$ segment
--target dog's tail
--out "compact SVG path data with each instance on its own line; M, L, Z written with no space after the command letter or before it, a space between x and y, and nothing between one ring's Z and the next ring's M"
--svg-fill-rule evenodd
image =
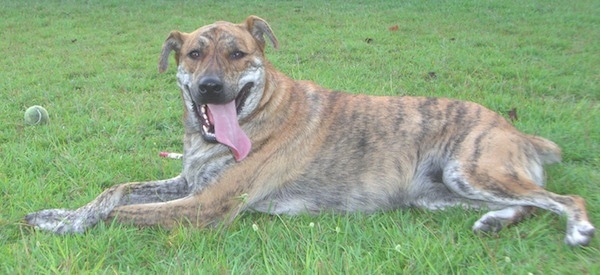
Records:
M548 164L557 163L561 161L561 150L559 146L553 142L544 138L539 137L535 136L528 136L528 139L534 147L538 154L543 164Z

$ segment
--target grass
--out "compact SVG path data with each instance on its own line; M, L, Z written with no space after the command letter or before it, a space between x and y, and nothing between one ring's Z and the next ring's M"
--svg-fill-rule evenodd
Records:
M166 74L157 74L157 60L162 43L171 29L190 31L217 20L240 22L251 13L269 20L282 45L280 50L267 49L269 59L282 71L295 78L310 79L328 88L380 95L422 95L451 97L478 102L506 116L509 109L516 108L520 119L514 124L525 132L542 135L557 142L564 150L564 164L547 167L548 188L554 192L579 194L586 199L591 219L600 225L600 42L600 2L584 0L564 1L456 1L333 1L228 1L197 3L189 1L1 1L0 98L4 106L0 111L0 273L13 274L50 273L248 273L260 274L315 273L387 274L391 273L518 274L600 274L600 238L595 238L588 248L570 248L563 244L565 219L541 210L533 218L490 237L474 236L469 229L483 212L454 210L434 212L413 209L365 216L360 214L305 216L296 217L243 214L231 227L215 230L180 228L173 230L135 228L113 224L101 224L82 235L55 236L21 227L21 219L26 213L45 208L81 206L109 186L120 183L172 177L179 172L180 162L158 158L158 151L181 151L181 104L172 66ZM50 113L51 125L24 127L22 114L28 106L42 104ZM397 24L397 32L387 29Z

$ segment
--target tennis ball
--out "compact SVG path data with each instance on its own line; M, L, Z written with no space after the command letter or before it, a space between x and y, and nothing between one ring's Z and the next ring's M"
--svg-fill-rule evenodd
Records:
M24 120L26 125L34 125L45 124L49 123L49 116L47 110L40 106L36 105L30 107L25 111Z

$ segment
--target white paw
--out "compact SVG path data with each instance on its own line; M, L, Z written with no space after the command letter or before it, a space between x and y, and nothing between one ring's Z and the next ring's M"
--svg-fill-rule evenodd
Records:
M506 226L515 222L518 217L524 210L522 207L516 206L511 207L507 207L503 209L489 212L484 215L477 221L475 223L473 227L473 231L476 232L496 233Z
M484 217L477 221L476 221L472 228L473 232L478 233L496 233L500 231L503 227L503 223L499 220L494 218L486 217Z
M49 209L28 214L24 219L29 225L33 226L37 229L39 229L52 232L56 234L77 233L83 233L85 229L84 221L85 219L79 216L77 211L65 209Z
M586 221L582 221L576 224L568 226L567 233L565 239L564 238L565 243L571 246L585 246L589 244L593 236L594 236L595 230L594 226L590 223Z

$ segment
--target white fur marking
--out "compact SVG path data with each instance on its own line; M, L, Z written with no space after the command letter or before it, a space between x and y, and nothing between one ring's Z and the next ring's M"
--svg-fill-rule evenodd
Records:
M258 58L256 56L253 60L253 67L251 67L240 76L238 83L238 89L241 90L248 82L253 82L254 84L246 100L245 105L238 116L242 118L248 115L257 108L259 103L262 98L264 88L265 76L265 70L262 61Z

